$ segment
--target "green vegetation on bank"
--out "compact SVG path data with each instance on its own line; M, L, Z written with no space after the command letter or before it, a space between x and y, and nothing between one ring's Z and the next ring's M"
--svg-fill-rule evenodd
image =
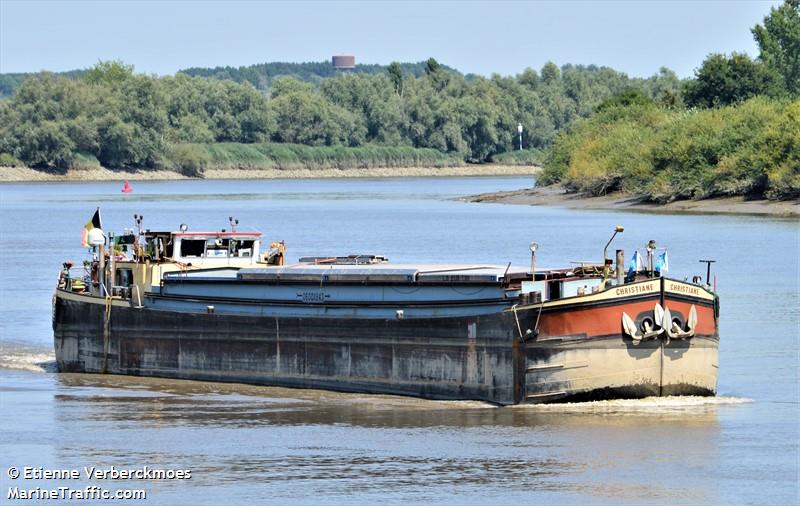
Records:
M539 181L543 184L561 182L569 189L594 195L622 191L658 202L735 195L763 196L772 199L800 198L800 101L789 102L764 98L753 98L736 105L713 109L667 110L654 104L610 107L577 124L557 139Z
M800 199L800 0L789 0L769 14L753 31L761 51L757 60L735 53L729 57L717 54L710 55L696 72L696 78L686 83L683 98L690 108L659 105L640 92L631 90L603 102L590 117L575 122L557 136L538 181L542 184L561 183L571 190L597 195L621 191L657 202L736 195L782 199Z
M532 149L514 150L499 154L492 157L492 162L504 165L535 166L542 166L546 158L546 151L542 149L530 148Z
M188 176L197 177L202 176L205 169L243 169L248 170L269 169L286 170L307 169L311 170L328 169L361 169L407 167L437 168L458 166L464 163L460 157L431 149L404 147L378 146L374 145L357 147L329 146L308 146L295 144L265 143L242 144L238 143L212 143L210 144L179 144L172 146L166 155L164 166Z

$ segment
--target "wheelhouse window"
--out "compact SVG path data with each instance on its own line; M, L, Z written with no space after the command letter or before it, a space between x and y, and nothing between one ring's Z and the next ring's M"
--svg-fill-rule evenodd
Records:
M181 239L180 253L183 258L203 257L211 259L216 258L248 258L253 257L256 253L256 239L244 240L232 238L216 237L205 239Z
M232 240L230 247L231 255L232 257L247 258L253 256L254 246L255 240Z
M229 256L230 239L216 238L214 239L210 239L206 241L206 256L209 258L224 258Z
M180 244L181 244L180 251L182 257L200 257L204 256L206 241L202 239L183 239Z

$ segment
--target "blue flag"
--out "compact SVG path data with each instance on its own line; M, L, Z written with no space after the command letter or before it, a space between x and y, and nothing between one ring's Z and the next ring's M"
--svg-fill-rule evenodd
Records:
M642 265L641 258L639 254L638 250L636 250L631 258L629 264L628 273L629 275L642 270Z
M667 251L665 251L659 255L656 260L654 268L656 272L666 272L669 270L668 259L668 255Z

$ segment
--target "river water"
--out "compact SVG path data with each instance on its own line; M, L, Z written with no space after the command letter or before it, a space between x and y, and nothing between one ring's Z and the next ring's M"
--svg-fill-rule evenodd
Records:
M137 182L133 194L121 195L119 183L0 184L0 502L5 503L9 487L101 486L145 489L148 504L364 504L368 502L446 504L525 503L612 504L797 504L799 439L798 355L800 337L798 251L800 228L796 220L747 216L671 215L464 203L452 199L461 195L531 186L529 178L490 178ZM537 266L558 266L568 261L601 260L603 246L618 222L626 227L612 247L625 247L627 258L651 238L669 249L671 276L680 278L706 272L697 259L712 258L721 302L721 341L718 398L689 397L501 408L477 402L449 402L186 381L54 373L50 298L62 261L84 259L79 235L98 205L106 231L132 227L134 213L144 214L146 228L172 230L186 222L192 230L228 228L228 215L240 219L240 230L257 229L273 240L287 240L289 262L305 255L367 253L388 255L393 261L529 263L529 241L540 243ZM83 466L123 468L191 469L189 480L10 480L9 466L83 470Z

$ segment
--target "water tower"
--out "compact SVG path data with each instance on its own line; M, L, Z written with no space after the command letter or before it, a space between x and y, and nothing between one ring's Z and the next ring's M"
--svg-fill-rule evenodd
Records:
M332 63L333 67L337 70L351 70L355 68L355 55L333 55L332 58Z

